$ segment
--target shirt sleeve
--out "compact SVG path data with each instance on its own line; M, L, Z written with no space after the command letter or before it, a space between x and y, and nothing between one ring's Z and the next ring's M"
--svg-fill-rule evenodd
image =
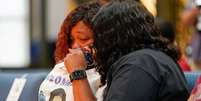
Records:
M154 80L150 74L141 68L130 64L131 65L126 65L122 66L120 70L115 75L112 80L111 84L106 97L105 96L105 101L156 101L157 91L158 87L158 83Z

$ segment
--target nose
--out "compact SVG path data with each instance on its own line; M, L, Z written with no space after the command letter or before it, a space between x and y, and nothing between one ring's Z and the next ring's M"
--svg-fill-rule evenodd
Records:
M75 42L72 44L72 48L75 48L73 49L78 48L84 48L90 46L92 46L93 42L93 40L88 40L84 42Z

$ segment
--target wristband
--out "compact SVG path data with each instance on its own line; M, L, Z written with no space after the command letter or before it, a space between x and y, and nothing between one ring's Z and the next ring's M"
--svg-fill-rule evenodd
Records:
M85 70L77 70L73 72L69 75L69 77L71 82L75 80L79 80L87 78L87 74L86 74Z

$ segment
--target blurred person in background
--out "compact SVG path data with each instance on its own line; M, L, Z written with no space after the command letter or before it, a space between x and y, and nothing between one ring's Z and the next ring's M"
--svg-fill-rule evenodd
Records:
M79 6L69 13L67 17L65 19L58 34L57 42L56 43L55 58L56 64L52 71L51 71L41 85L39 91L39 101L73 101L72 85L71 84L68 72L65 67L63 62L66 55L70 53L70 49L79 49L86 54L85 59L87 60L88 66L87 76L89 76L89 81L94 92L95 92L99 85L98 84L99 77L98 73L96 73L94 68L95 64L95 62L93 59L93 55L94 51L91 46L93 45L93 38L92 21L91 21L93 17L98 11L100 7L100 6L99 2L89 2L91 3L86 3Z
M89 83L86 75L82 78L72 80L73 92L74 97L75 101L186 101L189 96L187 85L184 75L177 63L178 57L177 51L173 45L169 45L167 41L161 35L157 29L154 19L153 15L151 15L143 5L133 0L115 0L110 2L103 6L100 10L95 16L93 20L94 40L94 46L97 50L96 59L98 64L97 69L101 76L101 81L104 86L105 83L104 93L100 94L102 99L94 96L90 88ZM86 69L86 63L84 63L84 55L82 51L78 50L73 50L65 57L65 64L69 73L73 74L81 72L84 73Z
M177 44L175 40L176 39L176 35L175 30L173 26L170 22L163 20L165 19L160 18L156 18L156 25L158 26L159 30L164 38L165 38L169 41L169 45L170 44L177 46ZM191 71L191 67L189 65L188 60L186 56L181 54L179 47L177 47L177 49L179 53L178 52L180 59L179 58L178 62L181 68L184 72L189 72Z
M188 28L194 27L195 31L196 29L195 33L192 34L191 49L192 47L192 57L194 62L196 66L196 67L200 69L201 65L201 9L200 11L201 5L201 0L188 0L186 8L184 12L183 13L182 18L182 22L185 27Z
M201 101L201 76L199 76L192 91L190 96L188 100L189 101Z

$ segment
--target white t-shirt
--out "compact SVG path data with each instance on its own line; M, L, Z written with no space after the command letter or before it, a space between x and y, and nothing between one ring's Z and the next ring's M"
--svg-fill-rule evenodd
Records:
M95 97L96 95L97 101L103 101L103 95L104 89L105 89L107 85L105 85L99 88L98 89L96 92Z
M38 98L39 101L74 101L73 98L73 94L72 85L69 78L69 74L67 72L66 68L64 67L64 63L60 63L56 65L55 66L51 72L48 75L42 83L39 89L39 93ZM94 94L95 94L99 86L100 82L100 75L94 70L96 69L90 69L86 71L87 75L87 78L89 82L91 88Z

